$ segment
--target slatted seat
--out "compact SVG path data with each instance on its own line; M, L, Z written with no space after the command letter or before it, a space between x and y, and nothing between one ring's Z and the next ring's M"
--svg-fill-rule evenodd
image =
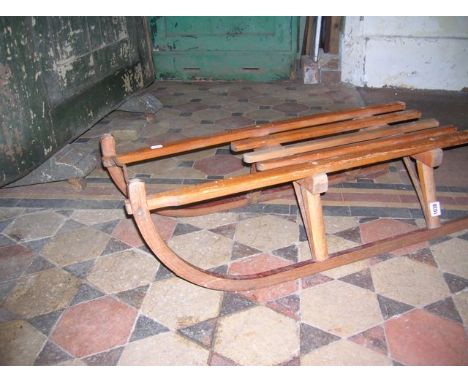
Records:
M177 275L204 287L223 290L244 290L268 286L346 264L462 229L468 228L468 218L456 220L441 225L439 207L436 197L433 169L442 163L442 149L468 143L468 132L459 132L455 126L440 126L435 119L420 119L421 113L415 110L406 110L402 101L331 113L325 113L262 125L256 125L204 137L188 139L117 155L113 137L105 134L101 141L103 163L117 186L127 198L126 203L127 212L133 216L142 235L157 257ZM227 276L215 274L198 268L179 258L162 240L149 216L151 211L168 215L190 215L208 213L266 199L259 190L268 187L278 187L286 184L293 185L301 212L313 259L286 267L250 276ZM333 255L328 254L320 195L328 190L329 174L351 172L364 166L374 165L403 158L420 200L428 228L362 246ZM250 174L188 186L147 196L144 182L126 178L126 167L134 163L221 145L228 144L234 152L250 151L243 154L244 161L252 166ZM417 175L413 169L410 158L416 160Z

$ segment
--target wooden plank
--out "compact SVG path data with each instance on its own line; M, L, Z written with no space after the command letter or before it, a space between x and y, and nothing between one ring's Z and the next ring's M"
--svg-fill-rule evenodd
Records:
M359 167L371 164L417 154L437 148L441 148L464 144L468 143L468 132L457 132L449 135L416 141L409 144L403 144L383 150L370 151L366 150L356 153L300 164L232 178L209 182L198 185L189 186L163 192L148 197L147 203L150 210L166 207L183 205L224 196L294 181L305 178L322 172L327 173Z
M148 148L144 148L118 155L118 160L124 164L136 163L142 161L166 156L220 145L247 138L263 136L270 134L324 124L334 122L347 120L358 117L362 117L387 113L404 110L406 106L402 101L392 103L375 105L336 112L322 113L309 116L301 117L259 125L251 125L241 128L202 137L179 140L154 149Z
M231 149L236 152L254 149L266 145L271 146L276 144L280 144L288 142L292 142L340 133L348 131L356 130L384 125L388 123L401 122L416 119L420 117L421 113L415 110L407 110L393 113L341 122L325 124L320 126L306 128L296 131L289 131L260 137L250 138L243 140L236 141L231 143Z
M339 52L340 28L342 16L331 16L327 18L327 31L325 39L325 44L324 49L325 53L338 54Z
M245 153L243 157L244 162L249 163L259 162L312 151L332 147L379 138L387 136L391 136L440 126L436 119L426 119L413 122L400 124L392 126L386 125L372 130L368 129L362 131L335 136L327 138L317 139L310 142L287 146L282 146L278 148L260 149L256 151Z
M456 131L456 128L452 126L435 128L397 136L383 138L362 142L319 150L307 153L299 154L277 159L256 163L257 170L262 171L295 164L303 163L320 159L361 151L364 149L372 150L379 149L384 149L388 146L413 142L419 140L448 134Z
M313 32L315 28L314 16L307 16L306 33L304 52L305 56L310 56L312 44L313 36Z

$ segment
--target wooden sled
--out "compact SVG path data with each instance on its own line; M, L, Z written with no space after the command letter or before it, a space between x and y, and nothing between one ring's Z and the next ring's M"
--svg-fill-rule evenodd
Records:
M442 163L442 149L468 143L468 132L459 132L455 126L440 127L438 121L431 119L420 119L421 113L415 110L405 110L405 103L397 102L330 113L319 114L261 125L255 125L203 137L187 139L117 155L113 137L108 133L101 138L102 160L115 184L126 197L126 211L133 216L139 230L149 247L163 264L180 277L195 284L211 289L237 291L261 288L292 280L361 260L468 228L468 217L440 224L440 206L436 199L433 169ZM296 194L313 259L261 273L243 276L222 275L201 269L185 261L172 251L160 236L151 218L151 211L174 216L190 216L218 211L268 199L279 194L270 191L262 194L260 190L273 187L283 187L292 183ZM400 158L404 160L422 207L427 227L329 255L327 246L320 194L327 191L331 179L339 180L357 174L363 166L376 165ZM126 167L132 163L228 144L235 153L251 150L243 155L244 161L252 165L250 174L188 186L147 196L144 182L138 179L128 180ZM410 157L416 161L416 175ZM331 178L336 173L340 174L338 178Z

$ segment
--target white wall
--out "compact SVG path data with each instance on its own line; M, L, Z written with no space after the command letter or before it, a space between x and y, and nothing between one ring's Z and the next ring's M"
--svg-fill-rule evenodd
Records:
M353 17L345 17L345 26L341 42L342 81L351 83L358 86L380 87L389 86L426 89L460 90L468 86L468 17Z

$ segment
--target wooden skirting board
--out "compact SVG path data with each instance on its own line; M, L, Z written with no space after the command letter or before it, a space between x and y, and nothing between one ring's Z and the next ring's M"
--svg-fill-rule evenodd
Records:
M442 163L442 149L468 143L468 132L459 131L453 126L440 126L435 119L420 119L421 113L416 110L407 110L403 101L335 112L318 114L260 125L253 125L203 137L191 138L120 154L116 153L114 138L108 133L101 138L102 160L116 186L126 197L125 205L128 213L132 215L139 230L149 247L162 263L177 275L197 285L218 290L237 291L261 288L296 279L435 238L468 228L468 217L440 224L440 208L435 193L434 168ZM195 216L235 208L276 198L289 191L292 186L295 191L313 259L266 272L244 276L225 276L201 269L185 261L172 251L162 239L152 221L151 212L172 216ZM428 227L332 254L328 252L321 200L321 194L327 191L328 186L370 171L377 165L396 159L403 159L413 181ZM250 151L243 154L244 162L250 164L252 170L250 174L188 186L151 195L146 194L145 183L138 179L128 180L127 166L143 161L229 144L234 152ZM410 158L416 161L417 175L412 168Z

